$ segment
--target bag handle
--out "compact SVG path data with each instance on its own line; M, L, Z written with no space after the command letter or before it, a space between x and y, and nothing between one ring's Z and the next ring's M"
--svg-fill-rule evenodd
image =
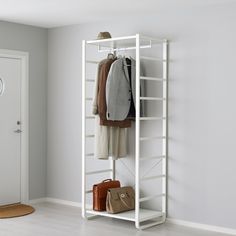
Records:
M111 179L106 179L102 181L102 183L109 182L113 180Z

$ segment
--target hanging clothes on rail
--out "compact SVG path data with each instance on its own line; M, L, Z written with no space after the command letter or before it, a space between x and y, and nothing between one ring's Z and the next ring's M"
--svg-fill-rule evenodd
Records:
M126 127L131 127L131 120L115 121L108 121L106 118L106 91L105 93L107 76L111 65L117 58L108 58L103 60L99 63L97 73L97 77L95 83L95 91L93 103L93 113L95 116L95 156L99 159L107 159L110 155L114 159L126 156L127 154L127 131Z
M135 113L135 108L133 96L131 96L130 107L128 115L128 119L129 119L133 120L136 114ZM130 58L126 58L127 67L128 71L129 79L130 88L132 88L131 73L131 60Z
M95 117L95 157L99 159L107 159L110 157L114 160L127 156L127 128L103 126L100 125L100 118L97 114Z
M116 127L124 128L131 127L131 121L127 119L125 119L121 121L113 121L107 120L106 113L107 113L106 96L106 86L107 78L111 65L118 59L116 58L112 59L108 59L102 62L102 64L100 68L98 82L98 93L97 97L98 113L100 117L100 125Z
M135 89L136 83L136 63L134 59L130 57L130 62L126 60L128 58L122 57L113 62L109 71L107 79L106 88L106 93L107 115L107 119L114 121L120 121L126 119L127 117L131 118L135 118L135 102L136 87ZM141 101L140 106L140 115L144 117L144 101ZM140 80L140 93L142 97L144 94L144 82ZM139 74L142 74L141 69ZM127 68L130 67L130 69Z

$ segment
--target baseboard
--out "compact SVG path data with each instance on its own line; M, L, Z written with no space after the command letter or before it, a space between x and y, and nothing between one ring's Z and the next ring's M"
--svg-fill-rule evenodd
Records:
M40 203L45 202L55 203L58 204L70 206L77 207L81 208L82 207L82 203L78 202L76 202L65 200L55 198L51 198L47 197L46 198L42 198L30 200L29 203L32 204ZM92 208L92 205L90 204L86 204L87 208Z
M187 221L170 218L167 218L167 222L172 224L184 226L198 229L210 231L220 233L228 234L232 235L236 235L236 229L234 229L222 227L211 225L204 224L198 223Z
M232 235L236 235L236 229L227 228L223 227L198 223L188 221L180 220L172 218L167 218L167 222L171 224L179 225L187 227L195 228L197 229L210 231L214 232L227 234ZM81 208L82 204L80 202L76 202L59 199L54 198L50 198L46 197L48 198L42 198L30 200L31 205L32 204L44 202L47 202L59 204L70 206L77 207ZM93 207L89 204L86 206L89 208Z
M46 202L46 198L37 198L39 199L35 199L29 200L29 204L34 204L39 203Z
M78 207L81 208L82 206L83 205L79 202L76 202L59 199L53 198L46 198L46 201L49 202L59 204L70 206Z

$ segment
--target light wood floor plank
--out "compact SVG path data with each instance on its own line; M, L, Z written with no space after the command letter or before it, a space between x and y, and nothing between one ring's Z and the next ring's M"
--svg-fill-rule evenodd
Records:
M101 217L91 220L83 220L81 217L81 211L79 208L49 203L38 203L33 205L36 209L35 213L27 216L8 219L0 219L0 236L123 236L127 235L144 236L213 236L223 236L223 234L219 234L212 232L197 230L181 226L177 226L170 224L166 224L141 231L136 230L134 223L120 220Z

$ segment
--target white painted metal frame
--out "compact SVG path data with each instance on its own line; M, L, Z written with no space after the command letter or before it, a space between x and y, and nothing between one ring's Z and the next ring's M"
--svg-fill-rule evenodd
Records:
M87 41L83 40L82 45L82 216L87 219L91 218L98 215L103 216L133 221L137 229L144 229L165 222L167 213L167 168L168 146L168 41L165 39L155 39L137 34L132 36L112 38L108 39ZM87 210L86 195L92 193L92 190L86 190L86 176L88 175L109 172L112 179L115 179L115 160L110 160L110 169L86 172L86 157L94 156L93 152L86 154L86 138L94 138L94 134L86 134L86 119L92 119L92 116L86 116L86 101L92 99L86 97L86 82L95 82L94 80L86 78L86 63L98 64L99 61L87 60L86 55L86 45L94 45L98 46L98 52L104 52L108 51L113 52L121 50L135 50L136 58L136 88L140 88L140 79L148 81L148 80L162 82L163 91L163 95L161 98L155 97L140 97L140 90L136 89L136 109L135 132L135 210L136 211L118 214L109 214L105 212L98 212L88 209ZM162 139L162 155L160 156L144 157L140 158L140 141L147 141L153 139ZM150 60L154 62L161 62L163 70L163 77L161 78L140 76L140 60ZM140 100L153 101L162 102L162 117L140 117ZM150 137L140 137L140 121L151 121L153 120L160 120L162 123L162 136ZM150 180L162 178L162 193L140 198L140 181ZM156 176L140 177L140 161L154 160L152 159L161 160L162 164L162 173ZM140 49L150 48L153 42L161 44L163 49L162 58L148 57L140 56ZM140 209L140 203L156 198L162 198L162 212ZM135 41L134 45L120 48L116 47L116 42L131 39ZM149 40L151 45L139 45L142 39ZM104 43L108 43L112 43L105 50L101 49L100 44L104 47ZM148 220L152 220L152 222L144 224L142 223Z
M29 53L27 52L18 51L12 50L0 49L0 57L10 58L17 59L21 60L21 66L22 70L21 79L21 127L22 131L21 136L21 155L20 153L21 159L21 202L24 203L28 203L29 199Z
M140 151L140 144L139 146L140 138L140 89L136 89L136 112L135 117L136 115L135 122L135 224L136 228L140 229L140 165L139 161ZM136 36L136 88L140 88L140 37L138 33Z

